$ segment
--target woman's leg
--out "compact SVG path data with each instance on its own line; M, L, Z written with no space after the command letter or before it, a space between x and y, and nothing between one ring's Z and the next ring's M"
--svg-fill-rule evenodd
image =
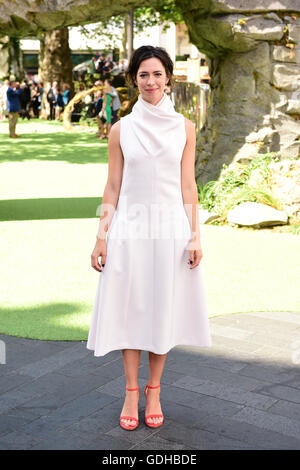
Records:
M149 366L150 376L148 381L148 385L152 386L156 386L160 384L161 377L165 363L166 358L168 354L160 355L149 352ZM146 415L153 414L161 414L162 412L159 398L160 392L160 388L151 389L147 387L146 396L146 406L145 413ZM153 418L149 418L148 422L156 423L160 423L163 419L160 417L155 417Z
M136 350L126 349L122 351L126 380L126 384L128 388L134 388L138 387L138 371L140 359L141 350ZM138 391L126 391L126 395L124 404L122 410L121 415L128 416L132 416L138 418L138 403L139 395ZM135 421L126 419L125 418L122 422L133 425L135 424Z
M102 139L105 137L104 130L104 124L101 120L100 118L100 133L99 138Z

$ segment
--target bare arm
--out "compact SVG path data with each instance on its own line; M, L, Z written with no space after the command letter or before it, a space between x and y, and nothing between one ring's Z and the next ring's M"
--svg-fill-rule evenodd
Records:
M192 232L192 237L190 247L190 257L193 261L193 265L190 267L194 267L200 262L202 255L200 244L199 213L198 215L198 192L195 177L195 172L194 168L195 164L195 157L196 137L195 126L193 122L185 118L185 125L187 138L186 145L183 152L181 164L181 181L182 195L185 208L190 224ZM200 259L198 259L200 254Z
M92 254L92 267L98 271L102 271L102 270L98 262L98 257L102 256L102 264L105 264L106 256L106 234L118 202L122 180L124 160L122 150L120 146L120 121L118 121L112 125L108 140L109 163L108 170L108 177L102 199L100 214L98 231L96 244Z

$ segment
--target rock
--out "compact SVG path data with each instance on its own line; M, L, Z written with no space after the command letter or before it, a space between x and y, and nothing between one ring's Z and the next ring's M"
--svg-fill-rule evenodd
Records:
M289 25L289 41L291 41L295 43L300 43L300 25L294 24L296 25Z
M285 111L286 108L288 103L288 98L284 92L278 94L278 101L276 102L274 102L274 106L275 110L284 111Z
M268 142L272 141L272 136L276 131L270 127L263 127L257 132L253 132L248 135L245 140L250 143L253 142Z
M289 16L287 15L283 17L284 21L289 24L295 24L300 25L300 17L298 16L294 17L296 16Z
M235 11L239 12L244 11L265 12L266 10L277 11L296 11L300 9L299 0L288 0L272 1L252 0L248 0L247 2L240 0L219 0L212 2L212 13L229 12L231 13Z
M238 150L233 159L233 163L247 164L251 162L254 156L258 154L260 150L262 144L259 142L254 142L252 143L246 143L238 149Z
M90 23L95 23L101 20L109 19L114 15L120 14L128 12L131 7L136 7L143 6L143 0L135 0L134 4L128 5L128 2L123 0L112 0L107 2L91 0L14 0L14 1L0 0L0 34L7 35L14 37L35 36L39 31L43 30L48 31L71 25L76 25Z
M280 148L280 154L281 158L288 158L295 159L300 157L300 141L293 141L295 142L290 142Z
M255 187L259 186L265 182L265 177L264 175L259 168L253 169L248 180L247 185L251 187Z
M198 211L199 213L199 220L201 224L209 223L210 222L220 217L219 216L217 213L210 212L206 209L199 207Z
M300 100L293 99L289 99L291 100L288 100L288 104L285 112L289 114L299 114L300 116Z
M274 16L269 17L266 15L244 16L243 19L246 23L233 23L233 30L238 33L245 35L250 38L260 40L280 40L284 33L284 29L285 25L279 18L275 13Z
M277 87L284 90L295 90L299 89L300 79L300 65L292 64L277 64L275 63L272 68L272 83Z
M300 62L300 45L296 45L295 47L288 47L280 45L273 46L272 57L275 61L284 62L290 62L299 64Z
M263 15L265 17L263 18L271 19L276 22L282 24L284 23L282 19L274 12L269 12L271 13L267 13Z
M264 204L253 202L245 202L236 206L235 208L228 211L227 218L228 223L231 223L244 226L250 226L258 228L259 227L288 224L288 216L284 212L277 210L270 206Z
M278 110L273 112L272 117L272 124L274 128L280 135L280 143L283 147L288 144L291 144L300 137L300 126L299 121L295 120L288 115Z

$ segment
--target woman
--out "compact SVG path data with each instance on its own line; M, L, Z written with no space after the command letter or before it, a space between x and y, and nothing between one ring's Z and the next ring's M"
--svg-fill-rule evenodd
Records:
M62 87L62 94L63 106L66 107L70 100L70 85L68 83L64 83Z
M60 87L57 87L57 95L55 105L55 120L59 120L60 118L61 113L63 112L64 106L62 91Z
M102 133L103 135L103 131L102 128L103 124L99 116L99 114L102 108L103 102L103 92L104 91L100 90L99 91L95 93L95 101L96 99L95 106L95 117L98 127L98 133L96 134L99 139ZM96 85L99 86L103 86L102 82L101 85Z
M112 109L111 106L112 102L112 98L110 94L108 93L112 93L112 88L110 84L105 79L104 83L103 94L103 99L102 110L100 111L105 111L106 115L105 120L102 121L100 116L101 134L99 139L103 139L109 136L110 131L111 127ZM106 134L105 136L104 129L105 127L106 129Z
M32 96L31 103L33 111L33 113L35 118L39 118L39 107L40 103L39 99L40 95L40 89L38 85L34 85L32 92Z
M138 426L138 402L139 398L138 371L141 349L149 352L149 377L144 392L146 398L145 423L152 428L161 426L164 419L159 398L161 378L168 350L177 345L211 346L211 342L202 275L199 264L203 255L201 249L198 216L198 195L194 172L195 146L195 125L176 111L164 88L172 82L173 64L165 49L159 47L143 46L133 52L126 75L140 93L131 113L123 117L112 126L108 142L109 158L109 174L102 201L97 240L91 256L91 266L100 273L87 347L94 350L94 356L102 356L113 350L122 350L126 380L126 395L120 418L120 424L124 429L133 430Z

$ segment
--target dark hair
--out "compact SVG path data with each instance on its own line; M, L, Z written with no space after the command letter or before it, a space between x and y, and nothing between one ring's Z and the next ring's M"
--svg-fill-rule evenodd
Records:
M174 65L169 55L165 49L161 47L156 47L149 45L145 46L142 46L135 50L132 55L130 59L127 70L125 72L125 77L127 84L136 88L138 87L135 83L137 73L140 66L141 62L147 59L154 57L159 59L162 63L165 69L166 73L169 78L167 85L171 87L174 83L173 70Z

